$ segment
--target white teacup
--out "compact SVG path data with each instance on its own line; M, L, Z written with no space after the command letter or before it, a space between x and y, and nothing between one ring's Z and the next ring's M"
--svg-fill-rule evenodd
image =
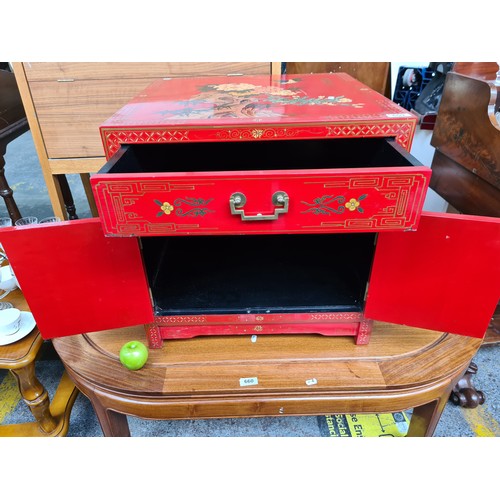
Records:
M12 291L18 288L19 286L17 279L14 274L10 265L0 267L0 299L1 299L8 295Z
M15 333L19 330L21 322L21 314L20 310L15 308L0 310L0 335L11 335Z

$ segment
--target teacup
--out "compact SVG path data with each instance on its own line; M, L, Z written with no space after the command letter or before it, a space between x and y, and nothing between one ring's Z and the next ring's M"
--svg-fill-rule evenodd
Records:
M1 299L8 295L12 291L18 288L19 286L17 279L14 274L10 265L0 267L0 299Z
M11 335L19 331L20 326L21 322L21 310L14 308L9 309L0 310L0 335Z

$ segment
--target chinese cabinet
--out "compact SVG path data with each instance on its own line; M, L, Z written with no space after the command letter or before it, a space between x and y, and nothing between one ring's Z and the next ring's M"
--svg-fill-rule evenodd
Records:
M373 319L482 338L499 297L500 269L500 225L498 219L421 212L432 172L409 154L416 123L416 117L344 73L331 74L195 78L156 81L100 126L107 163L90 179L100 218L2 230L0 237L44 339L144 323L151 347L161 347L164 339L182 339L201 335L312 334L352 336L357 344L368 344Z

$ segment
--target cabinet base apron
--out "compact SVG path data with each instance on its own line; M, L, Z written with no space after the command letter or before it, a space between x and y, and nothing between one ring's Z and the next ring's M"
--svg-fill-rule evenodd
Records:
M366 319L362 313L318 313L296 314L291 313L287 314L277 314L217 315L156 316L154 322L145 326L149 348L162 348L163 340L176 339L187 339L199 336L222 335L308 334L318 334L326 336L353 336L357 345L368 344L372 328L372 320Z

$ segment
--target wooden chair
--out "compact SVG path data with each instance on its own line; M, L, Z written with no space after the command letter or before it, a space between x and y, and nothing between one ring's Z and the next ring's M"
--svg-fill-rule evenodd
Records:
M0 195L4 200L9 215L13 223L19 219L21 215L13 196L13 192L8 183L5 174L5 161L4 157L6 153L7 145L12 141L27 131L29 127L14 75L10 71L1 69L0 72Z

